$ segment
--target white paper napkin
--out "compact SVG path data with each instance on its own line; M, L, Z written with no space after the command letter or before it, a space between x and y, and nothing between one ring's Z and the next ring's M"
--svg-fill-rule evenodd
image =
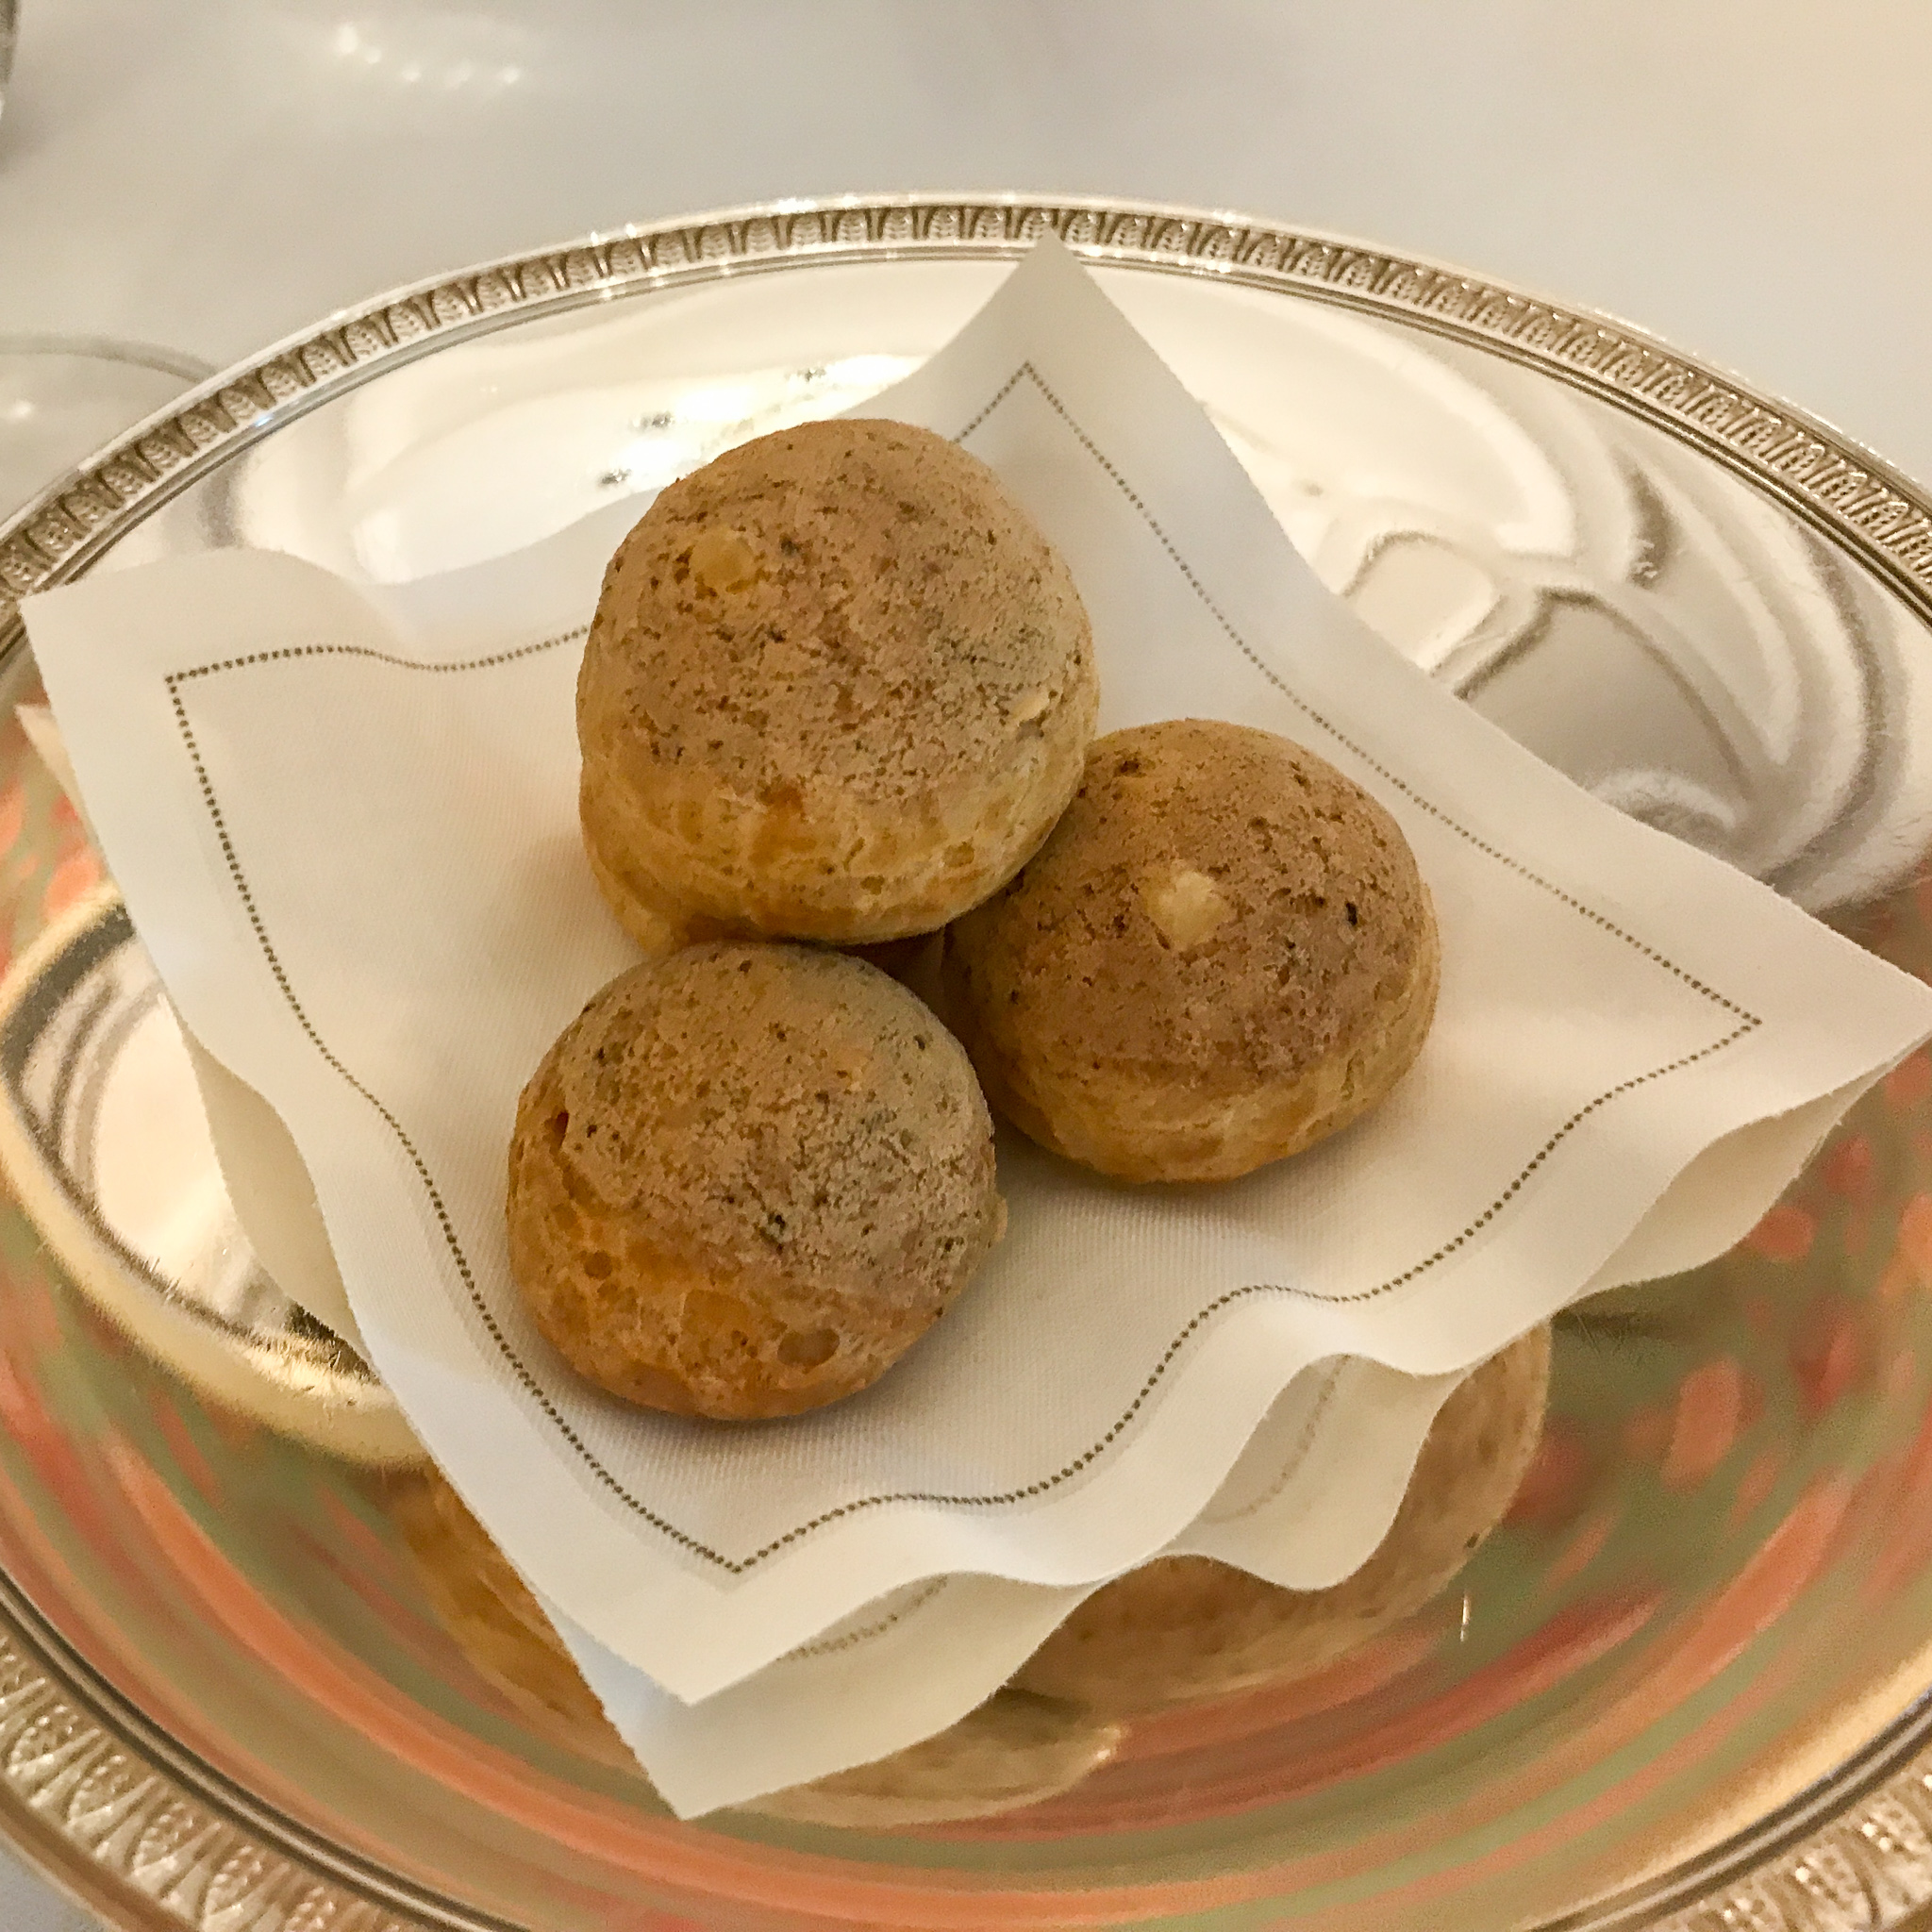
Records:
M602 564L640 505L621 505L521 555L410 586L362 591L289 558L230 553L157 564L30 599L27 623L96 832L188 1028L289 1126L366 1349L439 1461L548 1603L667 1799L691 1812L880 1754L970 1709L1094 1583L1168 1546L1208 1550L1299 1588L1346 1575L1386 1528L1426 1422L1459 1372L1583 1291L1695 1264L1744 1234L1856 1093L1932 1031L1932 995L1742 876L1590 799L1404 663L1313 579L1197 407L1061 249L1042 246L948 349L868 410L929 425L990 461L1067 556L1095 623L1106 727L1173 715L1224 715L1286 732L1361 779L1402 821L1436 898L1445 954L1440 1017L1419 1066L1378 1112L1311 1154L1227 1188L1134 1191L1104 1184L1008 1138L1000 1156L1012 1231L949 1318L873 1391L809 1418L735 1429L638 1412L581 1384L537 1335L508 1275L501 1217L505 1149L518 1089L554 1034L634 954L592 888L575 829L574 671Z

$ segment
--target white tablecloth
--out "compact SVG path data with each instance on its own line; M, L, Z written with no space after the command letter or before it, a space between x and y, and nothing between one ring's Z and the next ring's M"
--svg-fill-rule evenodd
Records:
M25 0L13 91L0 125L0 332L137 338L222 363L382 287L602 226L769 196L914 188L1081 192L1221 206L1368 236L1620 313L1801 402L1922 478L1932 478L1932 388L1922 368L1932 288L1932 143L1924 137L1932 10L1919 0ZM66 1909L0 1866L0 1924L9 1932L68 1932Z

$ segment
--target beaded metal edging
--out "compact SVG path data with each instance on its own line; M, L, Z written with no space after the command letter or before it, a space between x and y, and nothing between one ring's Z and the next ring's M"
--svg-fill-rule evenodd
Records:
M607 295L812 261L872 257L1011 257L1049 231L1097 261L1211 275L1389 315L1522 360L1649 418L1743 473L1855 549L1924 611L1932 610L1932 513L1899 475L1828 428L1662 346L1633 328L1446 268L1334 238L1186 211L1006 199L971 202L923 198L771 207L647 227L484 267L377 300L206 384L123 440L0 530L0 631L8 627L18 599L65 578L130 518L244 437L252 441L286 412L354 385L368 372L456 335L486 332L499 317L569 308Z
M1066 199L915 196L776 204L644 226L439 278L347 312L205 384L125 436L0 527L0 662L24 644L18 600L80 575L98 554L192 480L305 409L427 349L528 316L644 290L841 259L1011 258L1050 231L1094 262L1224 279L1393 319L1523 362L1627 410L1732 469L1851 551L1932 623L1932 511L1900 475L1826 426L1612 320L1388 250L1217 213ZM0 1825L36 1864L130 1926L211 1932L421 1932L476 1924L451 1901L408 1919L303 1857L275 1826L233 1813L90 1709L92 1688L48 1663L23 1609L0 1598ZM1679 1902L1699 1877L1689 1870L1564 1921L1574 1928L1651 1925L1662 1932L1890 1932L1932 1898L1932 1750L1815 1825L1796 1816L1750 1876L1722 1875L1754 1854L1742 1846L1696 1861L1714 1890L1690 1907Z
M213 1805L134 1740L118 1735L90 1711L87 1688L63 1678L24 1638L10 1606L0 1605L0 1824L12 1849L109 1924L151 1932L430 1932L429 1921L398 1918L374 1899L333 1880L268 1832ZM444 1918L443 1929L467 1922Z

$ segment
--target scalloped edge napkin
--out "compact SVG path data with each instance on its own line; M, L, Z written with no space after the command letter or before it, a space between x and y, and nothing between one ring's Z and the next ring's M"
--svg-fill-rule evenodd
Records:
M186 1028L288 1131L277 1185L251 1187L243 1220L302 1222L309 1183L363 1345L433 1454L541 1595L666 1800L687 1815L875 1757L941 1727L979 1702L1098 1582L1170 1547L1218 1555L1295 1588L1335 1582L1365 1558L1392 1516L1422 1433L1459 1373L1583 1292L1697 1264L1746 1233L1857 1093L1932 1033L1932 993L1719 862L1621 817L1529 756L1399 658L1314 579L1198 407L1061 247L1043 242L944 352L866 408L954 435L992 465L1067 556L1095 621L1107 727L1170 715L1225 715L1285 732L1361 779L1403 823L1436 897L1445 948L1440 1018L1418 1067L1376 1113L1310 1154L1222 1189L1123 1191L1003 1139L1011 1233L944 1324L864 1395L797 1421L733 1429L636 1411L581 1384L536 1334L508 1276L502 1225L503 1157L517 1090L558 1027L635 954L596 896L575 838L573 674L604 560L642 503L619 504L526 552L408 586L358 589L294 558L242 551L160 562L31 598L23 609L94 828Z

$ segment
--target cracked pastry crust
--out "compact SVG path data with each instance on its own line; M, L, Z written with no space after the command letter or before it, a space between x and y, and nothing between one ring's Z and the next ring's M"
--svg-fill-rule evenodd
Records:
M508 1158L508 1221L511 1271L542 1333L589 1380L649 1407L732 1420L791 1415L848 1395L873 1382L929 1327L971 1277L1004 1229L990 1115L961 1047L917 998L863 960L816 948L713 941L633 969L603 990L552 1046L522 1094Z
M1036 849L1073 795L1093 728L1098 689L1089 623L1067 566L987 466L939 436L896 422L837 420L784 430L735 448L661 491L608 565L579 675L580 818L591 866L609 905L648 951L727 933L861 944L935 929L996 890Z
M1179 720L1115 732L1093 744L1076 797L1041 849L1002 891L949 928L943 968L945 1006L996 1108L1045 1147L1128 1181L1223 1181L1305 1149L1375 1106L1415 1060L1435 1013L1441 946L1430 900L1400 827L1381 806L1333 767L1281 736L1218 721Z

